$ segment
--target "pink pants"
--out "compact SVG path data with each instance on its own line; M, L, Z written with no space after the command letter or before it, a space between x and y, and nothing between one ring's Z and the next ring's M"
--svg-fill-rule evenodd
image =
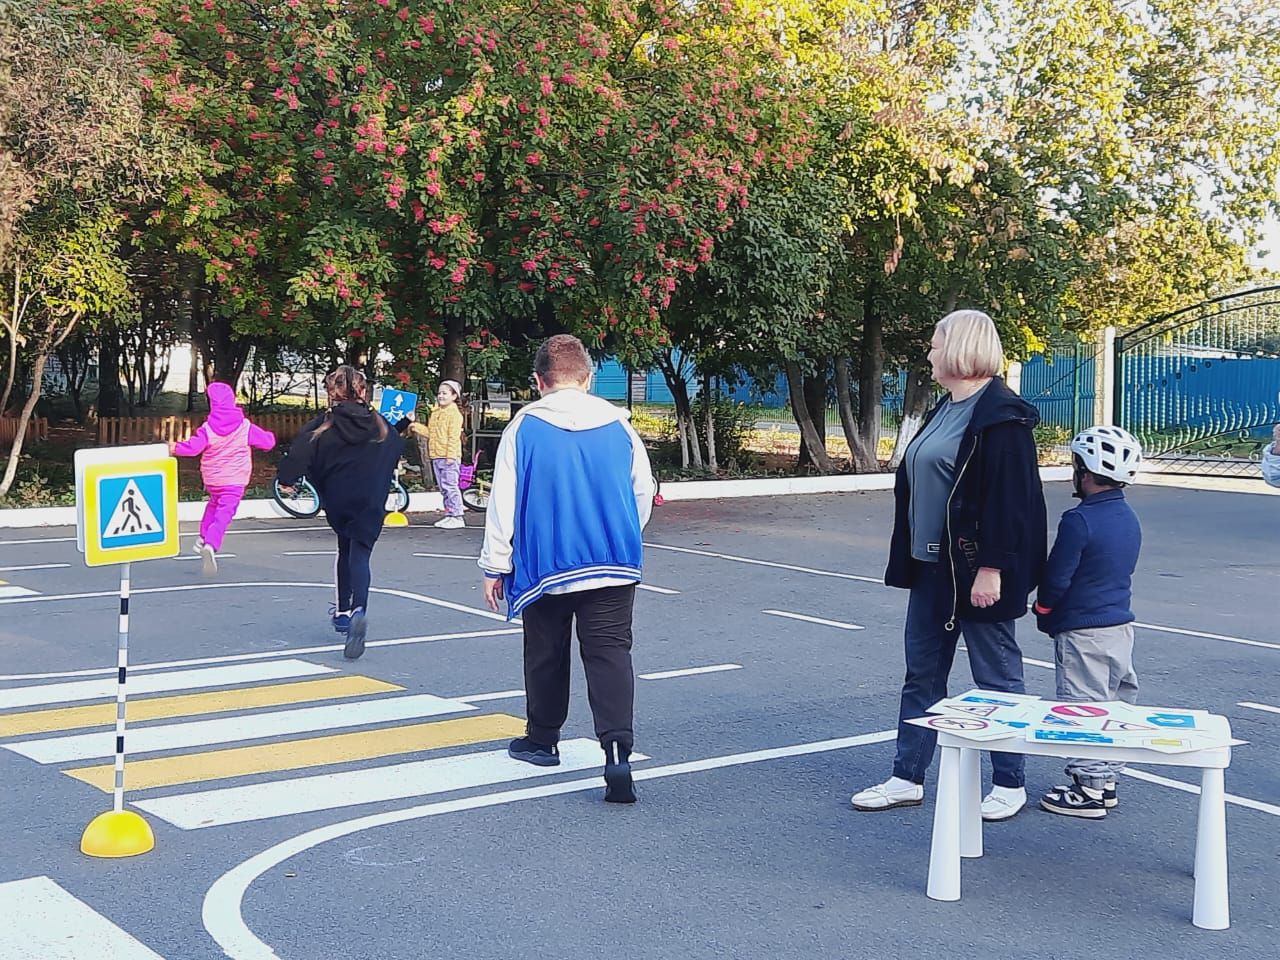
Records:
M208 501L200 524L200 536L203 542L211 546L216 551L221 549L224 536L244 495L246 489L244 485L228 485L207 487Z

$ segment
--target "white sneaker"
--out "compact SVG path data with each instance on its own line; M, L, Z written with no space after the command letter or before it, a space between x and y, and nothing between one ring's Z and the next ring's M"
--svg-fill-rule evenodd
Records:
M892 776L887 782L872 786L852 796L851 802L854 809L869 812L887 810L907 806L922 805L924 793L923 785Z
M205 576L212 576L217 573L218 567L214 548L208 544L201 543L198 552L203 559L203 567L202 571Z
M464 528L466 525L462 517L452 516L446 516L434 524L435 527L443 529L457 529Z
M198 538L192 545L192 552L198 556L202 555L202 550L204 546L204 541Z
M991 791L981 802L981 816L984 821L991 822L1003 821L1014 816L1026 805L1027 799L1025 788L1007 788L999 786L993 786Z

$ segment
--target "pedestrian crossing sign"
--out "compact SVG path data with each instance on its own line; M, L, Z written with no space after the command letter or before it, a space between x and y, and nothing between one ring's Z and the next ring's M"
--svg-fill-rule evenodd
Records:
M87 565L96 566L177 556L179 549L177 506L177 463L160 444L140 447L77 451L77 473L78 539Z

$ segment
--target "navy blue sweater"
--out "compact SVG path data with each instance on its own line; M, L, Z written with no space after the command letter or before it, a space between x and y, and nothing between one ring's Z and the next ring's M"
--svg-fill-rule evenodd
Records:
M1092 495L1062 516L1056 540L1046 564L1035 607L1039 629L1053 636L1068 631L1125 624L1135 620L1131 607L1131 583L1141 547L1141 529L1137 516L1128 504L1122 490L1114 489Z

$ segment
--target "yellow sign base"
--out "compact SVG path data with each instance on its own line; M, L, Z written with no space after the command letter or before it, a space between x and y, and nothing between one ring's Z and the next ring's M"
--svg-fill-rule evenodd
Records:
M410 525L407 516L401 512L397 511L386 514L384 521L384 527L407 527Z
M151 826L138 814L131 811L109 811L94 818L84 831L81 842L81 852L89 856L104 858L123 858L145 853L153 849L155 842Z

